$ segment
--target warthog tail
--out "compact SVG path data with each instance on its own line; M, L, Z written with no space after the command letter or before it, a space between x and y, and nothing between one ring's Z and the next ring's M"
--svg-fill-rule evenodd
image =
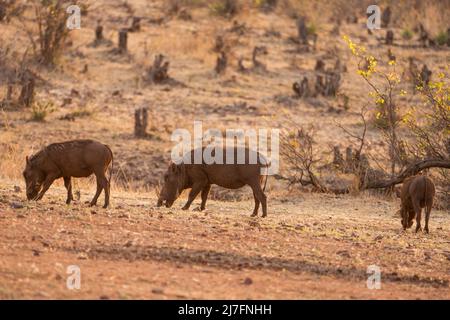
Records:
M264 185L263 190L265 193L268 178L268 173L266 176Z
M271 162L267 160L267 158L263 156L262 158L264 161L264 163L260 162L260 166L264 168L266 168L266 175L264 184L263 189L264 193L266 188L268 177L269 167L271 166Z
M110 185L111 183L112 177L114 166L114 158L113 153L111 149L108 145L105 145L109 151L111 155L111 166L109 178L108 181Z

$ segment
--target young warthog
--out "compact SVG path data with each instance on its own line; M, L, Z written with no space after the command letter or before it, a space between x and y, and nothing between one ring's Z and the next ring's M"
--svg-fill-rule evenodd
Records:
M421 229L421 211L425 206L425 232L429 233L429 226L428 228L429 219L435 193L435 187L433 182L428 177L420 175L405 178L399 197L401 198L401 206L400 213L402 218L401 222L404 230L411 227L413 224L413 219L416 218L416 233Z
M108 146L96 141L90 140L75 140L61 143L50 144L34 155L30 157L26 157L26 167L23 173L26 184L26 193L28 200L40 200L55 180L62 177L67 191L67 205L73 200L72 190L71 177L87 177L94 173L97 180L97 191L90 205L96 205L99 195L103 189L105 192L105 199L104 208L109 207L110 187L111 176L113 168L111 168L109 180L106 177L106 172L109 165L113 160L113 154L111 150Z
M212 183L228 189L237 189L242 187L248 185L252 188L255 204L254 210L252 216L256 216L261 202L262 205L263 217L267 216L267 207L266 196L264 193L267 181L267 174L264 185L264 190L261 186L265 175L261 173L262 168L268 168L269 164L263 156L255 151L251 151L247 148L223 148L223 155L224 158L221 164L217 163L207 164L203 158L201 164L188 164L186 160L179 164L171 163L167 171L164 175L164 183L158 199L157 206L160 207L165 203L166 207L170 208L184 189L191 188L187 202L182 209L187 210L198 194L201 192L201 203L200 210L204 210ZM232 154L234 149L234 159L231 164L227 164L227 151ZM194 163L194 153L197 151L204 151L205 147L201 149L197 149L190 151L191 163ZM238 158L237 154L245 154L245 159L244 164L238 164ZM258 159L252 162L251 159ZM189 152L184 158L189 155Z

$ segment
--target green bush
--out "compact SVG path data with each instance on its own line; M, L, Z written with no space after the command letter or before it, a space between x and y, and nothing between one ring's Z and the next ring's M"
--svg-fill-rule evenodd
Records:
M209 7L212 12L217 15L226 16L232 16L238 13L238 5L237 0L218 0L209 6Z
M313 23L311 23L307 25L307 32L309 36L311 36L317 33L317 26Z
M447 32L443 31L439 32L435 39L436 43L441 46L446 45L448 40L448 36Z
M401 35L402 39L407 40L411 40L413 36L413 32L411 30L407 29L403 30Z
M49 114L55 111L56 109L53 102L52 101L48 101L46 102L36 102L32 105L31 110L31 119L32 121L43 122L47 116Z

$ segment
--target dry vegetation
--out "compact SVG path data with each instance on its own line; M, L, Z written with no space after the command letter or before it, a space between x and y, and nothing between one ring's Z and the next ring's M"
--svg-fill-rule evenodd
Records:
M449 60L448 18L450 9L446 1L417 1L410 7L398 1L381 1L382 10L389 6L392 13L386 28L368 33L365 23L365 10L371 1L339 1L263 0L77 1L82 9L81 30L65 29L67 1L0 1L0 230L0 298L449 298L450 215ZM235 192L213 187L207 213L154 208L158 183L170 159L172 131L177 128L193 129L193 120L203 120L203 128L281 128L281 173L268 181L268 219L249 219L253 197L247 188ZM40 203L27 203L21 175L26 157L49 143L78 138L92 138L109 144L116 155L111 209L89 208L84 202L94 187L92 179L76 180L74 192L80 196L73 206L65 206L62 181ZM437 199L431 215L430 235L400 232L399 202L389 191L407 175L425 169L437 184ZM70 264L80 264L83 274L82 290L73 293L65 288L65 267ZM383 290L368 290L365 285L367 265L378 264L383 272ZM393 31L393 45L385 45L387 29ZM179 199L174 206L181 207L184 199Z

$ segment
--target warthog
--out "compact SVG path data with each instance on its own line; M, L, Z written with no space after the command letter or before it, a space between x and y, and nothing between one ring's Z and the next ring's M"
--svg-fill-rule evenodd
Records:
M164 175L164 183L158 198L157 206L160 207L165 203L166 207L170 208L184 189L191 188L188 198L188 200L182 209L187 210L200 192L202 200L200 210L204 210L206 205L207 198L212 184L214 184L229 189L237 189L242 187L248 185L252 188L255 204L252 216L257 216L260 204L262 204L263 217L267 216L267 205L266 196L264 193L267 181L267 175L262 174L261 171L268 168L269 164L265 157L255 151L251 151L247 148L234 147L236 148L223 148L223 155L224 158L221 164L217 163L207 164L202 156L202 164L188 164L186 160L179 164L171 163L167 171ZM195 149L185 155L184 160L189 154L192 160L190 163L194 163L194 153L204 151L205 147L201 149ZM227 149L230 153L234 151L234 162L227 164L226 159ZM238 164L238 153L245 154L245 159L244 164ZM261 186L265 176L264 189ZM258 159L252 162L251 159Z
M37 153L30 157L26 156L26 167L23 173L26 184L26 193L28 200L40 200L55 180L62 177L67 191L67 198L66 203L69 204L73 199L71 177L87 177L94 173L97 181L97 191L90 205L96 205L99 196L104 189L105 193L105 202L103 207L107 208L109 204L110 190L110 182L113 168L111 168L109 180L106 177L106 172L109 165L113 160L113 154L111 150L108 146L96 141L90 140L74 140L65 142L51 144L45 147Z
M413 225L413 219L416 218L416 232L422 229L421 226L421 214L422 208L425 208L425 232L429 233L429 226L428 226L431 209L433 204L433 200L435 193L435 187L433 182L428 177L421 175L409 177L404 180L402 188L398 195L401 200L401 207L400 212L403 229L405 230Z

